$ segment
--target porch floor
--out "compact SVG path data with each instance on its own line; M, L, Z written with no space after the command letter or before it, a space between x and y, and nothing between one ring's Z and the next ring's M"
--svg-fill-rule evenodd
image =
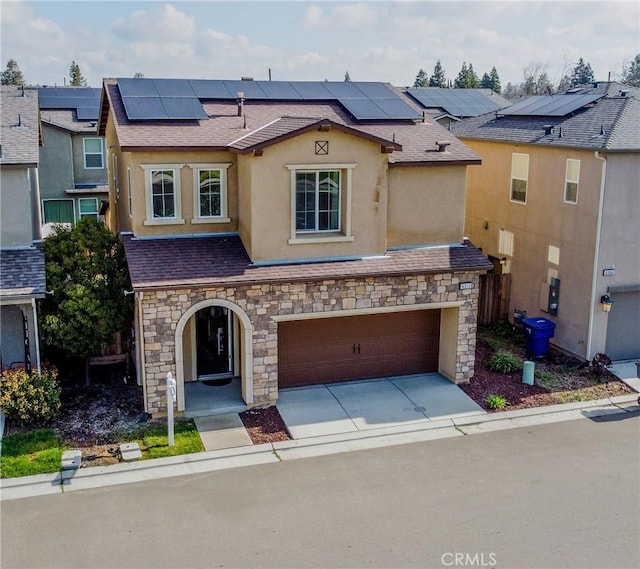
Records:
M212 386L206 384L200 381L190 382L186 382L184 387L185 391L185 407L184 416L190 418L223 414L230 413L239 413L245 411L247 407L242 398L241 391L241 378L234 378L229 384Z

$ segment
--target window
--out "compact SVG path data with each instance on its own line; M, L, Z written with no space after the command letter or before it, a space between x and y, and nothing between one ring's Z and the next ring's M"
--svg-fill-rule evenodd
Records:
M334 163L320 165L310 164L284 165L291 172L291 236L287 243L294 244L353 241L351 217L352 185L353 171L357 165L356 163Z
M191 223L214 223L229 222L227 210L227 170L231 164L188 164L194 170L194 218Z
M175 218L175 186L174 182L175 174L174 170L153 170L150 172L151 178L152 198L152 210L154 218Z
M127 168L127 187L128 209L128 213L131 218L132 215L132 200L131 177L131 172L130 168Z
M571 159L567 159L566 167L565 190L564 201L570 203L577 203L578 188L580 172L580 160Z
M112 159L113 169L113 173L112 171L115 193L115 201L118 202L120 198L120 194L118 170L118 156L115 154L113 154Z
M103 159L103 142L101 138L83 138L84 158L84 165L86 169L100 169L104 168Z
M43 200L43 223L67 223L71 224L75 222L74 203L72 199L64 200L55 200Z
M92 217L97 220L98 218L98 202L97 198L78 198L79 214L79 219L82 219L84 217Z
M147 213L144 225L185 223L181 217L180 170L183 165L140 165L145 170L146 188L146 199Z
M529 154L512 153L511 183L511 201L526 203L527 182L528 176Z
M317 232L340 231L341 172L334 170L326 171L304 172L296 172L296 232Z

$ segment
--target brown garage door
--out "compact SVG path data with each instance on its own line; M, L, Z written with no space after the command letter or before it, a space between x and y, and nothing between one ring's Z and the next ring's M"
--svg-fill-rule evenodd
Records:
M284 322L278 324L278 342L279 388L343 381L376 377L437 371L438 363L440 310L424 310L404 312Z

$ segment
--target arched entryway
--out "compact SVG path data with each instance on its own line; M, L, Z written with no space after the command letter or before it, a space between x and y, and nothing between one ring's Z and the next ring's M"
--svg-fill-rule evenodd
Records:
M175 336L177 397L178 411L189 412L189 399L185 394L185 384L189 384L192 392L206 384L225 383L225 379L234 378L240 382L240 391L237 403L253 404L252 325L246 313L233 303L222 299L211 299L199 302L188 309L181 317L177 324ZM216 386L205 392L205 397L210 397L211 409L215 407ZM229 386L224 397L229 397Z

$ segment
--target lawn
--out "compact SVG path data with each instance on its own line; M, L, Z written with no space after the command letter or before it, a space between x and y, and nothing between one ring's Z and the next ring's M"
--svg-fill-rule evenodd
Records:
M2 455L0 459L0 477L7 478L56 472L60 470L61 457L65 447L58 438L55 432L49 429L41 429L23 433L15 433L2 438Z

